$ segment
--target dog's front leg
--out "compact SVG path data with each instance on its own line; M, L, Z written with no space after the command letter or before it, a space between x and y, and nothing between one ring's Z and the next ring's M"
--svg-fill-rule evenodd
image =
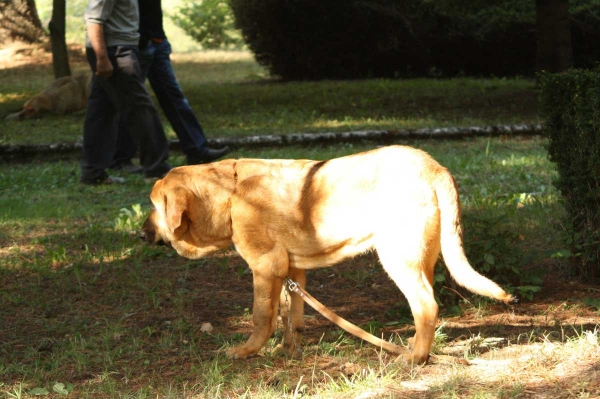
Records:
M253 331L247 342L244 345L231 349L228 353L231 358L240 359L255 355L272 335L276 327L279 302L279 298L283 283L281 278L265 273L255 271L253 275L254 280Z
M280 294L283 286L283 279L287 274L287 257L282 256L281 251L273 251L259 258L254 267L251 267L253 271L254 305L253 303L253 331L247 342L244 345L231 349L228 353L231 358L240 359L255 355L262 348L266 342L273 334L277 324L277 320Z
M296 357L300 354L300 347L302 338L302 334L304 330L303 316L304 310L304 302L298 293L288 293L284 287L281 294L280 303L280 314L282 318L284 333L283 341L275 350L284 352L287 356ZM306 285L306 273L304 269L290 268L289 270L288 277L299 284L304 289Z

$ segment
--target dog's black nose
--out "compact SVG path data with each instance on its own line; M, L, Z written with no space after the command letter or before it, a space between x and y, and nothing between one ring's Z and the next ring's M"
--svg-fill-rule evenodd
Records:
M145 230L141 230L139 236L140 239L145 240L146 238L146 234Z

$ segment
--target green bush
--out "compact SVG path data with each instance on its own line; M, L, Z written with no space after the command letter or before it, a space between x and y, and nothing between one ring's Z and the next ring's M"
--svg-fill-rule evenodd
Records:
M534 75L536 49L535 22L535 2L514 0L485 1L449 0L408 0L400 2L396 0L261 0L229 0L234 13L237 27L241 29L245 41L260 63L274 75L286 80L416 76L494 75L499 76ZM576 65L588 65L600 59L597 43L600 38L600 0L571 0L572 30Z
M196 1L187 2L177 8L175 12L169 17L190 36L199 43L206 49L239 49L243 47L244 43L239 32L235 27L233 14L227 2L219 0L194 0Z
M533 251L525 252L521 247L521 238L519 234L509 222L511 218L507 213L496 216L485 216L475 217L467 215L463 216L464 230L464 245L467 256L474 269L496 282L509 293L523 299L531 300L535 294L541 290L543 270L526 268L540 258L539 254ZM445 267L437 267L435 278L435 290L438 301L447 306L455 303L460 298L470 294L454 282Z
M594 281L600 280L600 135L600 70L573 70L560 74L540 74L539 79L540 112L544 122L544 130L549 139L548 150L550 160L556 164L559 176L554 185L560 190L571 219L567 224L570 249L568 253L575 263L574 269L579 276Z
M419 10L405 10L405 4L394 0L363 1L359 0L261 0L229 0L235 16L236 26L242 30L244 39L259 63L268 68L271 74L289 80L335 78L346 78L389 75L400 69L409 70L414 64L414 69L421 70L425 65L418 40L410 31L411 27L403 21L404 13ZM393 63L395 53L406 60L403 64ZM422 24L431 23L423 15Z

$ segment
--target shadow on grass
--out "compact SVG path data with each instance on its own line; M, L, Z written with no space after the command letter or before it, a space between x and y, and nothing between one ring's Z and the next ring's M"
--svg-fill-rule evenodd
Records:
M138 244L132 253L94 258L84 262L63 265L43 270L15 270L5 269L1 271L0 316L4 326L0 331L3 381L19 381L24 379L61 380L82 380L108 369L117 373L124 367L133 371L145 359L168 359L168 363L185 375L190 362L208 361L218 354L223 345L248 335L251 329L250 310L252 306L252 277L241 258L229 250L198 261L192 261L178 257L172 250L149 248ZM339 267L309 273L308 288L313 295L342 316L359 325L365 325L375 320L383 325L396 321L394 316L406 306L399 291L375 263L372 256L364 256ZM486 316L477 316L471 311L459 318L452 318L444 329L450 340L478 335L504 337L514 343L519 337L531 340L547 338L563 341L595 326L591 314L580 308L576 317L567 310L556 312L550 320L540 310L553 305L557 301L551 297L535 302L522 304L515 308L490 304ZM322 339L338 335L337 328L312 310L308 310L306 337L309 347ZM384 336L398 334L406 338L413 334L410 324L384 328ZM200 333L200 325L208 321L216 328L212 335ZM120 239L116 233L109 241ZM365 274L363 268L373 272Z

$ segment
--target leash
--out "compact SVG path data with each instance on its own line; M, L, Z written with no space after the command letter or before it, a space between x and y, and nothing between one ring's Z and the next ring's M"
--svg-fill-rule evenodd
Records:
M338 315L313 297L296 282L287 277L284 279L284 285L287 291L296 293L310 306L326 318L341 328L349 333L378 347L397 354L405 354L410 351L409 349L389 342L381 339L369 333ZM467 365L471 364L468 360L446 355L429 355L429 362L435 364L458 364ZM295 342L294 336L291 324L291 316L288 320L289 326L295 346L299 350L298 346Z
M329 309L313 297L307 292L296 282L295 282L288 277L286 277L284 283L287 290L298 294L306 303L326 318L344 330L367 342L391 352L399 354L407 353L407 348L383 340L369 333L338 315Z

